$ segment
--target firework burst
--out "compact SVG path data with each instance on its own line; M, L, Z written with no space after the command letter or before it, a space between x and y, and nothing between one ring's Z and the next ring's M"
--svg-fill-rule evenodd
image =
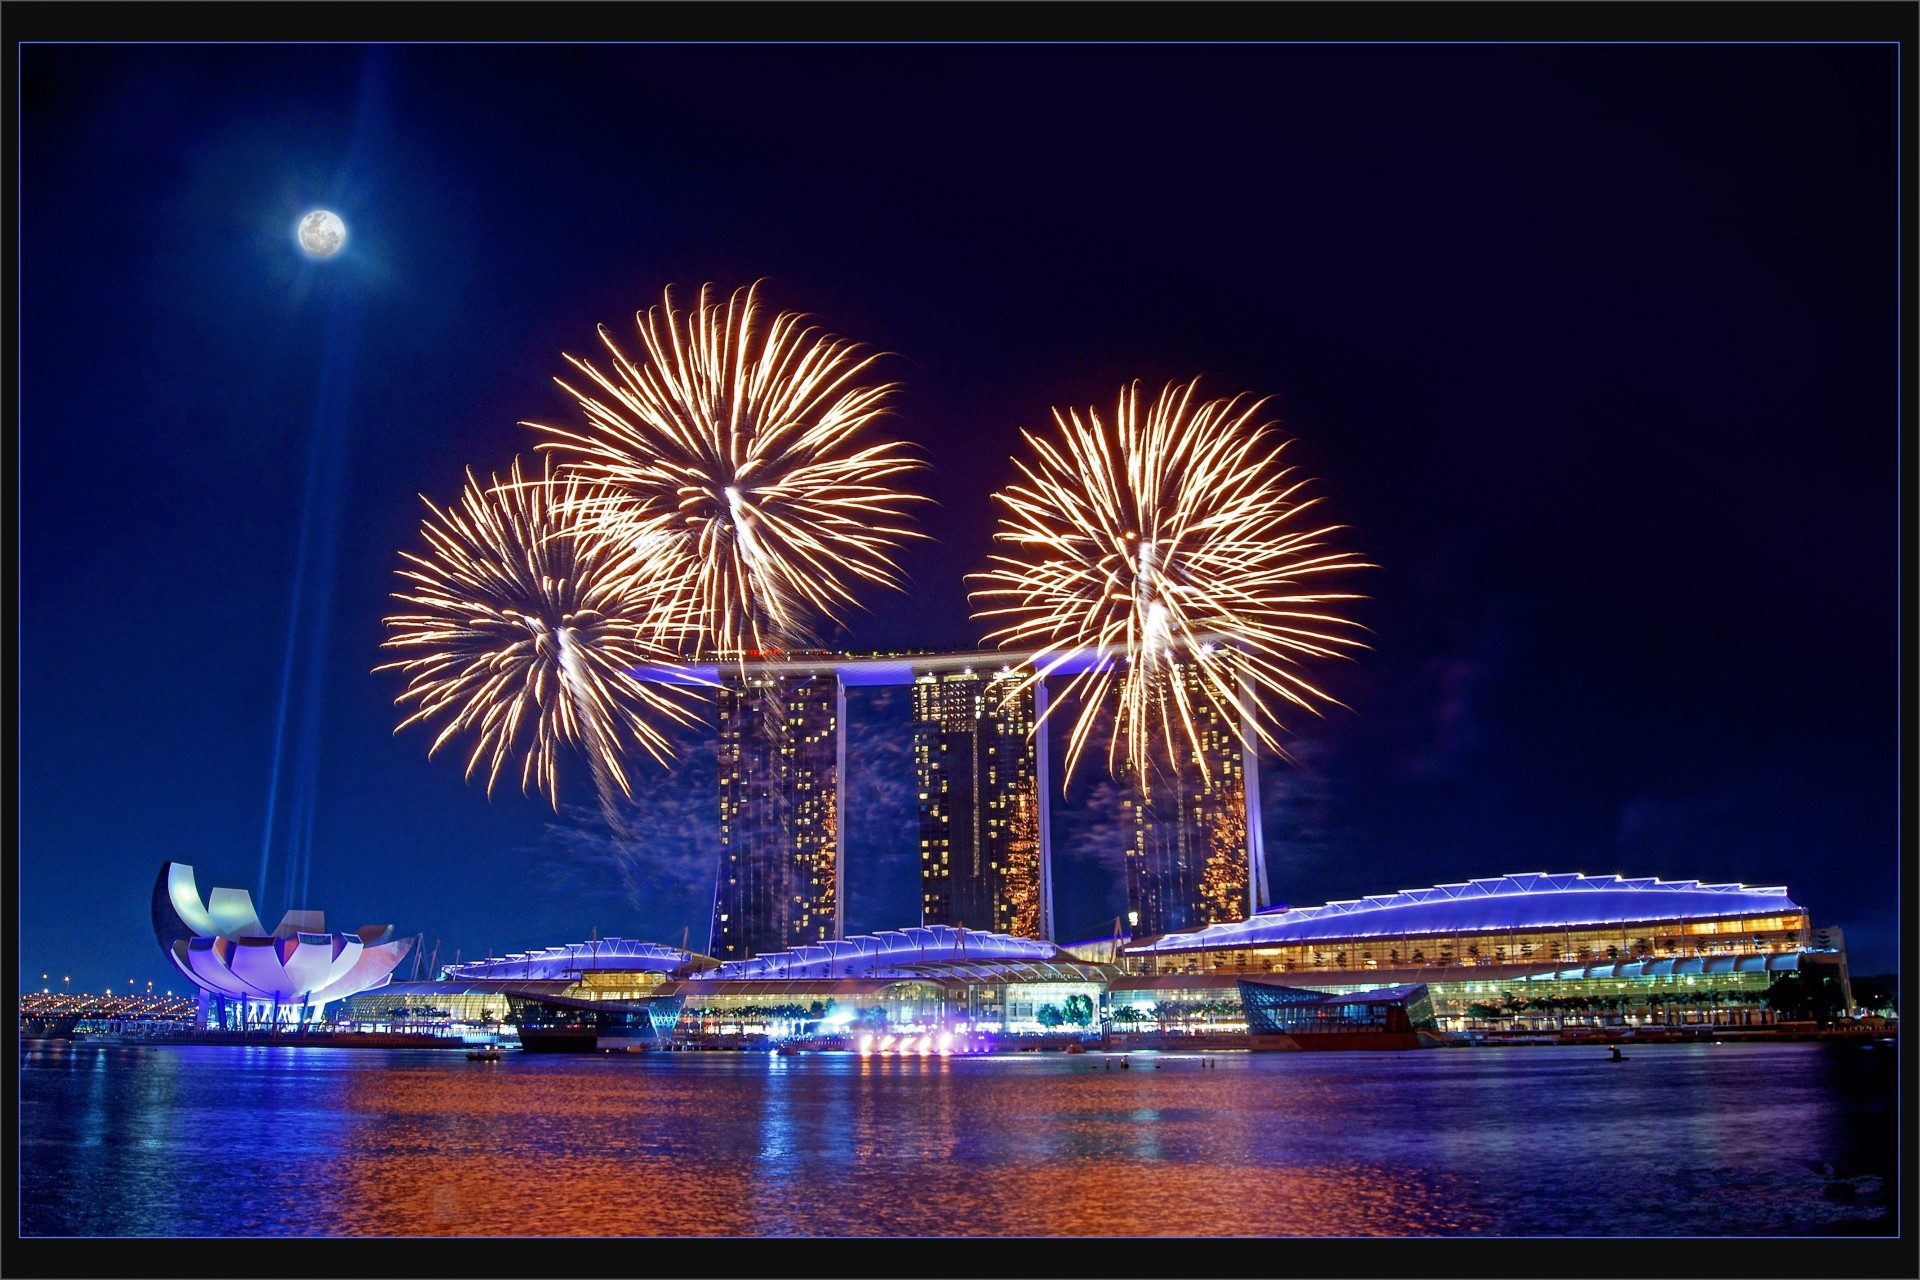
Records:
M1134 765L1145 786L1149 747L1158 738L1171 760L1199 757L1195 712L1208 703L1246 743L1278 748L1276 702L1317 711L1316 704L1336 701L1303 677L1302 662L1365 646L1344 630L1357 625L1323 608L1358 596L1309 587L1330 574L1372 566L1323 542L1340 526L1307 527L1301 519L1319 500L1300 496L1306 481L1276 463L1283 443L1255 420L1262 403L1237 396L1195 404L1196 382L1169 385L1143 410L1137 383L1121 392L1111 427L1094 410L1054 412L1058 441L1024 431L1033 459L1016 462L1024 479L994 495L1003 510L993 538L1007 551L990 556L991 569L974 575L975 618L998 620L987 641L1033 651L1023 688L1092 653L1100 659L1074 675L1066 690L1080 705L1065 757L1070 778L1096 726L1110 714L1109 770Z
M658 667L678 648L683 628L670 609L671 592L648 590L647 562L631 563L627 552L579 535L571 514L592 496L582 481L547 475L525 481L516 457L505 480L482 486L470 471L459 504L443 509L424 499L430 514L421 526L429 554L402 553L409 566L398 571L410 588L393 595L414 610L385 618L391 633L382 646L407 655L374 669L402 671L409 680L396 705L415 705L395 732L418 722L442 721L428 755L464 734L474 739L466 770L469 779L485 764L489 794L508 764L518 758L522 791L543 790L558 809L559 758L570 748L585 753L606 811L612 812L613 789L632 795L622 756L634 744L665 763L671 746L648 715L692 724L699 695L684 685L644 683L630 674L644 666Z
M692 312L675 313L670 289L661 305L636 316L644 357L630 361L602 326L610 373L571 355L565 358L588 381L584 389L557 380L585 413L584 431L527 422L553 438L539 446L561 455L563 473L591 481L595 490L579 502L580 529L617 547L651 549L629 558L674 585L679 608L696 621L695 651L728 655L807 647L814 618L839 621L858 581L900 586L892 554L904 538L919 536L899 522L915 496L888 482L921 466L898 441L864 439L895 387L861 381L876 357L804 325L805 317L785 312L763 325L754 287L736 291L723 305L704 286Z

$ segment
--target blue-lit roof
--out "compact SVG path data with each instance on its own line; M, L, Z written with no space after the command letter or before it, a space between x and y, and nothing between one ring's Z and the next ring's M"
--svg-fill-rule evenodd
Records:
M612 937L441 967L442 976L453 979L526 980L555 980L584 971L655 972L667 973L678 969L694 958L690 952L654 943Z
M1161 937L1123 949L1131 953L1182 951L1399 936L1435 935L1800 913L1801 907L1789 899L1786 888L1572 874L1533 873L1505 876L1299 908L1268 910L1249 919Z
M691 976L691 981L859 976L887 966L945 960L1051 960L1059 951L1053 944L1007 935L937 925L888 931L800 946L787 951L758 955L746 960L723 962L719 967Z

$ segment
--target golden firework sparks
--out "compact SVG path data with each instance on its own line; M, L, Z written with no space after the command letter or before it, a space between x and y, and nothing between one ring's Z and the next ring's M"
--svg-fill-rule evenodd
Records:
M1082 708L1069 737L1066 773L1070 778L1095 726L1110 713L1109 770L1135 765L1144 787L1149 746L1157 734L1172 761L1199 757L1194 699L1209 701L1247 743L1278 748L1275 700L1317 712L1316 703L1337 701L1304 678L1303 661L1366 646L1344 630L1358 625L1322 607L1362 597L1307 586L1331 574L1373 566L1324 542L1341 526L1305 527L1302 518L1320 499L1300 496L1307 482L1276 462L1284 443L1255 419L1263 403L1240 396L1194 404L1198 381L1167 385L1143 412L1137 383L1122 391L1111 426L1095 410L1054 412L1058 440L1023 431L1032 460L1015 460L1024 479L995 494L1003 510L993 538L1008 551L990 556L991 569L976 575L975 618L1000 620L987 641L1032 651L1020 687L1030 687L1060 667L1077 670L1066 689ZM1176 665L1189 665L1199 679L1169 679Z
M661 667L680 646L684 625L671 609L672 592L649 589L648 561L629 562L630 552L578 534L572 514L591 496L583 482L549 474L527 482L516 457L505 480L482 486L470 471L459 504L444 509L423 498L430 513L421 526L428 554L402 553L409 566L398 571L411 587L393 595L414 610L384 619L392 634L382 645L407 655L374 669L403 671L409 680L396 705L417 704L395 730L420 722L444 720L428 751L431 756L456 736L472 735L467 777L486 764L488 793L510 761L519 758L522 791L544 790L557 809L559 758L568 747L585 752L605 806L611 806L611 786L632 795L622 758L630 744L665 762L671 754L668 740L647 718L650 713L692 724L699 695L685 684L644 683L633 675L643 667Z
M584 390L557 379L585 413L583 431L527 422L554 438L539 447L560 453L563 473L592 481L594 491L580 500L581 530L619 547L649 549L629 560L675 585L677 607L696 623L695 652L731 655L806 647L816 617L838 622L858 580L900 587L892 554L903 539L919 535L901 524L907 505L922 498L888 482L923 465L897 441L869 438L895 384L869 385L860 380L877 357L806 326L804 316L784 312L762 325L754 287L736 291L721 305L708 286L691 312L675 313L670 289L661 305L636 316L644 358L630 361L602 326L611 373L570 355L566 358L591 384Z

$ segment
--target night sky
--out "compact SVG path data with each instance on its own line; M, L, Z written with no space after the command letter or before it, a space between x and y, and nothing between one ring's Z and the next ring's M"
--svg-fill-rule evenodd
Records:
M1290 722L1292 764L1269 758L1262 779L1273 895L1296 905L1517 871L1582 871L1787 885L1819 924L1845 928L1856 973L1892 969L1897 926L1897 49L1870 45L729 46L29 46L22 57L19 930L23 983L180 985L152 939L146 903L161 861L194 863L201 884L257 888L284 681L290 692L263 917L311 904L336 928L391 922L449 960L613 934L703 945L716 847L711 736L695 737L678 776L642 769L643 848L612 843L584 789L564 806L463 780L459 754L428 761L423 729L393 735L401 676L374 672L400 550L418 547L421 504L534 450L523 419L576 420L553 379L605 322L622 338L663 289L765 282L765 299L890 354L880 371L904 385L890 427L925 451L928 540L903 553L909 593L871 592L836 643L856 649L974 645L963 574L985 566L995 488L1010 481L1018 427L1045 427L1050 406L1109 406L1122 383L1202 375L1206 392L1261 394L1352 546L1380 567L1354 579L1371 650L1316 672L1348 709ZM905 696L856 694L848 930L918 923ZM1061 939L1104 936L1122 905L1106 781L1085 770L1055 829ZM303 258L291 229L313 207L338 210L351 238L335 260ZM308 902L286 900L283 866L308 849ZM305 529L301 627L288 639Z

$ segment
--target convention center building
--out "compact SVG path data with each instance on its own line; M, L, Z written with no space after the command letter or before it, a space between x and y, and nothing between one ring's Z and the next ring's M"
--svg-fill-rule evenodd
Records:
M728 962L662 945L612 937L444 967L432 981L398 982L348 998L342 1019L358 1026L479 1032L552 1026L596 1026L603 1040L625 1036L636 1042L785 1043L854 1047L867 1035L876 1043L939 1043L978 1049L1008 1038L1246 1034L1242 979L1336 995L1424 985L1438 1028L1456 1032L1495 1022L1509 1029L1590 1021L1612 1025L1757 1023L1769 1017L1761 997L1782 974L1827 964L1846 988L1845 950L1838 930L1817 929L1784 888L1540 872L1505 876L1299 908L1276 907L1236 921L1151 937L1115 936L1072 946L937 924L832 940Z
M1779 887L1533 872L1295 908L1275 907L1244 919L1194 930L1075 949L1125 970L1109 988L1110 1018L1116 1028L1245 1029L1236 985L1244 974L1282 975L1301 986L1343 994L1408 983L1425 983L1440 1027L1461 1031L1473 1023L1592 1019L1638 1023L1673 1021L1758 1021L1761 997L1778 977L1808 964L1831 964L1846 987L1845 954L1839 930L1811 928L1808 913Z

